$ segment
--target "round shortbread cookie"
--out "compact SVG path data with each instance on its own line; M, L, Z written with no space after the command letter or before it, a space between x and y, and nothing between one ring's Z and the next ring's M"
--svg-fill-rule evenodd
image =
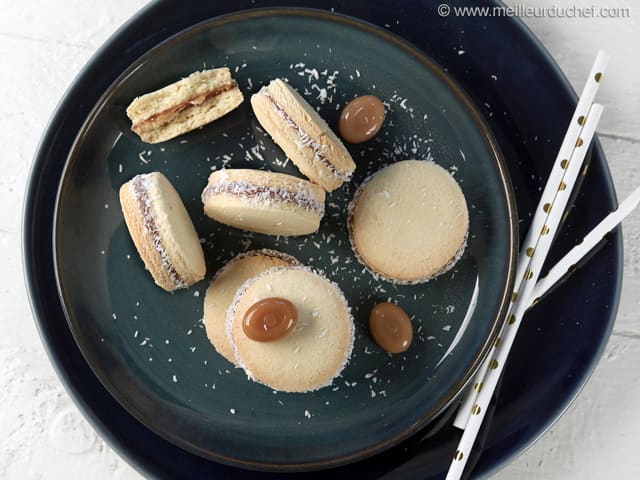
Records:
M178 193L166 177L157 171L136 176L121 186L119 193L120 201L127 228L142 259L157 285L170 292L180 288L186 288L203 279L206 272L205 258L199 238L191 219Z
M248 280L272 268L296 265L299 263L294 257L272 250L265 249L246 252L235 257L223 266L216 274L206 292L204 304L204 323L207 335L217 352L236 365L235 355L226 334L226 321L228 309L232 303L238 289Z
M356 192L349 208L348 228L352 247L357 257L370 272L395 283L406 284L422 283L452 268L462 254L466 245L469 221L467 205L463 192L451 175L443 168L432 162L415 160L408 160L395 163L382 169L365 180Z
M330 384L335 377L340 374L350 357L354 339L354 324L347 301L339 287L322 276L305 267L284 267L270 270L246 282L237 293L227 317L227 332L238 363L244 368L249 377L276 390L291 392L304 392L316 390ZM285 298L297 308L298 321L293 331L284 337L271 342L259 342L249 339L244 332L242 325L244 316L248 309L259 300L275 297Z

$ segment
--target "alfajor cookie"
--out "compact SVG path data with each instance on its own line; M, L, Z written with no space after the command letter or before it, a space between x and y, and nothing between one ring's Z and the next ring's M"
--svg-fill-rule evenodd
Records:
M395 283L406 284L422 283L452 268L465 249L469 222L467 205L463 192L452 176L443 168L432 162L412 160L398 162L384 168L365 180L356 192L349 208L348 226L351 245L358 259L373 273Z
M119 193L120 201L126 224L138 252L157 285L168 291L189 287L204 278L206 267L204 255L200 241L191 219L179 195L165 176L157 172L138 175L121 186Z
M157 90L134 99L127 109L127 114L132 122L132 130L139 135L142 140L148 143L157 143L162 142L203 126L219 118L233 110L243 102L243 95L228 68L224 67L195 72L183 79Z
M211 174L207 185L202 194L205 213L210 217L224 224L250 231L275 235L291 236L308 234L317 231L324 213L325 190L305 180L285 174L251 169L224 169Z
M354 340L354 323L346 300L339 287L321 275L302 266L271 269L246 282L237 293L229 310L227 320L227 333L238 363L244 368L249 377L274 389L289 392L308 392L330 385L333 379L340 374L350 357ZM248 337L243 326L247 312L259 302L274 298L283 299L293 305L297 313L297 322L292 331L274 341L256 341Z
M302 173L312 181L330 192L341 186L343 182L349 181L356 166L348 151L339 139L315 110L290 86L280 79L275 79L251 97L251 104L258 121Z
M235 364L235 356L226 334L226 324L227 312L233 300L238 289L248 280L272 268L297 265L298 261L293 257L274 250L263 249L246 252L235 257L223 266L216 274L206 292L204 304L204 323L207 335L216 350L229 361Z

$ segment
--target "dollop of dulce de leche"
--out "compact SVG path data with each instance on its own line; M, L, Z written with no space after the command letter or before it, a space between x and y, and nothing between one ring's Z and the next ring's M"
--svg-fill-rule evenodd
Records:
M339 132L342 138L347 142L355 144L364 142L374 137L378 132L382 126L385 116L384 104L377 97L370 95L366 95L354 98L343 110L339 119Z
M296 325L298 318L298 313L296 307L286 299L273 297L262 299L251 306L244 315L242 324L244 333L252 340L262 342L267 342L276 340L288 334Z
M411 321L408 315L403 309L392 303L385 302L376 305L371 311L369 319L369 325L371 334L376 343L385 350L391 353L400 353L406 351L409 347L413 338L413 331Z

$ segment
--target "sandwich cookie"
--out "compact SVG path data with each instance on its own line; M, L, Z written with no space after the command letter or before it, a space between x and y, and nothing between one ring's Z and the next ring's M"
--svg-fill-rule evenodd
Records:
M317 231L324 213L325 190L305 180L285 174L251 169L224 169L211 174L207 185L202 194L205 213L213 219L230 226L265 234L291 236L308 234Z
M127 109L127 115L132 122L132 129L144 142L151 143L162 142L203 126L219 118L238 107L243 101L243 95L227 67L194 72L186 78L157 90L134 99Z
M349 208L348 226L351 245L359 261L372 273L392 282L402 284L415 284L424 282L449 270L461 256L465 248L469 223L467 204L462 190L448 171L432 162L412 160L398 162L384 168L366 179L356 192Z
M333 379L340 374L350 357L354 340L354 323L346 299L338 286L319 274L305 267L286 267L269 270L246 282L236 294L227 316L227 334L239 365L244 368L249 377L276 390L291 392L308 392L330 385ZM248 314L255 313L256 307L262 307L268 302L288 305L295 310L297 321L292 330L282 337L269 341L256 341L247 335L244 324ZM265 325L269 324L270 318L265 317Z
M272 250L265 249L246 252L236 256L217 272L206 293L204 304L204 323L207 335L216 350L229 361L235 364L235 355L228 340L226 333L226 323L227 311L231 304L238 289L248 280L272 268L298 265L298 261L294 257Z
M168 291L189 287L204 278L206 267L204 255L200 241L191 219L180 197L170 182L160 172L138 175L121 186L119 193L121 206L127 227L138 252L157 285Z
M341 186L343 182L349 181L356 166L347 149L316 111L290 86L280 79L275 79L251 97L251 105L256 116L261 125L303 174L313 182L323 187L326 191L330 192Z

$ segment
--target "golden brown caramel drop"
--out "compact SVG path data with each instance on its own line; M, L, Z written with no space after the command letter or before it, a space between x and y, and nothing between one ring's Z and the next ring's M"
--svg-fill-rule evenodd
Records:
M374 137L378 132L382 126L385 116L384 105L377 97L370 95L367 95L354 98L342 111L339 121L339 131L342 138L349 143L362 143Z
M243 331L251 340L262 342L267 342L276 340L286 335L296 326L298 315L296 308L292 303L285 299L279 298L267 298L257 302L248 309L243 318Z
M401 308L391 303L385 302L377 305L372 309L369 319L369 325L371 334L376 343L385 350L391 353L400 353L406 351L409 347L412 341L413 335L411 320L405 311Z

